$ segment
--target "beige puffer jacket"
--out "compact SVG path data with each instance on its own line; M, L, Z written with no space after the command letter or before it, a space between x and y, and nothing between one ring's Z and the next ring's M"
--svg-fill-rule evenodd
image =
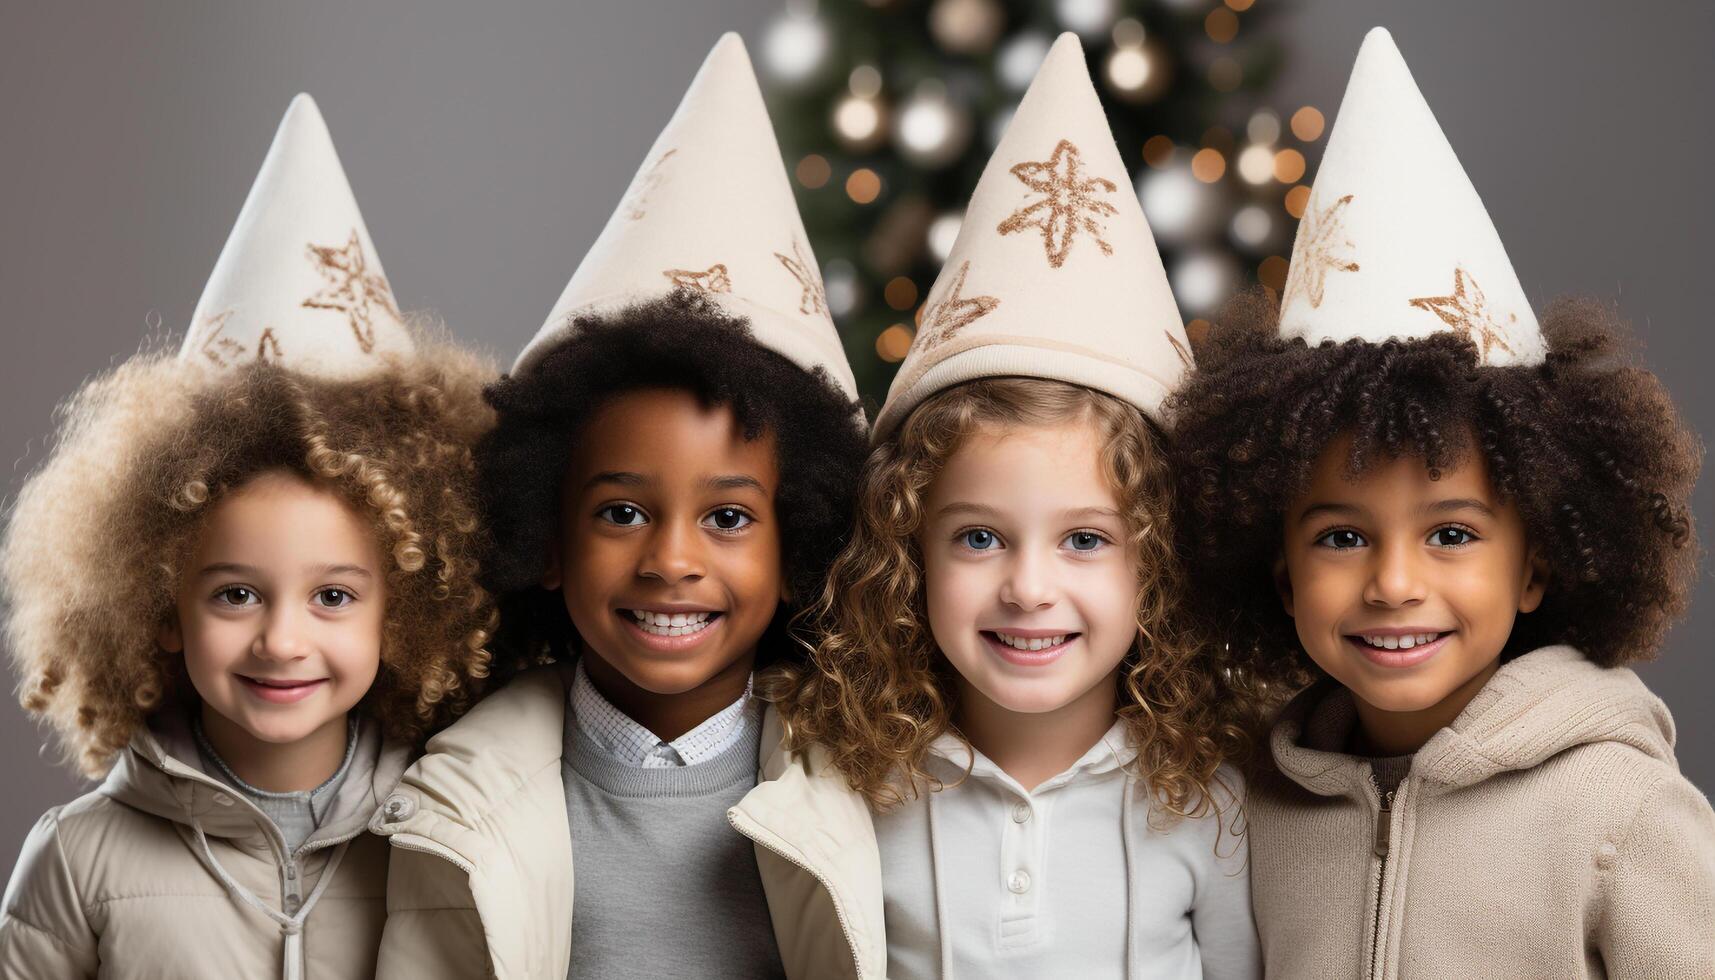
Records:
M430 741L375 819L371 829L392 839L388 911L377 976L389 980L494 977L504 980L559 980L567 975L572 956L573 864L560 764L571 670L552 665L521 674ZM756 841L760 872L787 976L796 980L883 977L886 961L879 855L867 808L841 781L776 748L764 753L759 784L728 813L733 826ZM763 745L779 746L780 724L771 710L764 717Z
M1379 795L1367 761L1343 752L1356 717L1350 692L1328 684L1313 687L1286 709L1271 738L1277 772L1252 781L1249 802L1253 903L1270 979L1514 977L1666 979L1715 977L1715 816L1708 801L1677 769L1672 749L1674 729L1666 708L1629 669L1601 669L1570 647L1537 649L1504 665L1455 720L1415 753L1409 774L1389 798Z
M0 926L0 979L15 980L54 978L352 978L372 976L382 926L388 853L385 843L364 828L409 761L403 746L385 745L374 722L361 725L353 760L324 825L291 856L274 824L248 799L200 770L189 724L164 718L150 731L137 735L99 788L46 814L29 835L7 888Z

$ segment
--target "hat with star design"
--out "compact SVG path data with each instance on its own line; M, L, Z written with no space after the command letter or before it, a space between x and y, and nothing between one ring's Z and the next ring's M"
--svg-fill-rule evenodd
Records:
M825 369L828 378L855 402L857 387L827 305L822 278L801 219L751 62L739 36L728 32L712 49L597 240L583 259L541 329L518 356L512 372L527 373L553 345L571 334L580 315L614 310L661 297L679 289L695 291L748 324L757 341L807 370Z
M179 358L228 368L252 361L267 361L326 377L358 377L382 366L382 354L411 352L413 345L320 112L310 95L300 93L291 103L194 312Z
M1489 215L1423 97L1390 34L1379 26L1368 33L1358 55L1297 232L1282 300L1279 331L1313 345L1325 340L1416 338L1452 331L1467 337L1476 345L1482 364L1497 366L1538 364L1546 357L1541 330Z
M875 439L886 438L922 400L948 387L981 378L1019 376L1065 381L1116 395L1158 420L1161 404L1192 362L1183 325L1154 240L1094 88L1077 35L1066 33L1054 43L978 181L945 266L928 293L915 338L876 421Z

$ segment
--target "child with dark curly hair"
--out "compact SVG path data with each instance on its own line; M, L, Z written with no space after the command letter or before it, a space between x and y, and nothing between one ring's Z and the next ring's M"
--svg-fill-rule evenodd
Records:
M1654 655L1670 622L1684 611L1697 553L1688 501L1702 453L1656 377L1629 362L1624 328L1595 303L1559 304L1538 324L1487 215L1386 32L1375 30L1361 50L1298 236L1281 306L1255 294L1228 308L1171 411L1183 482L1181 536L1201 607L1228 648L1228 668L1282 693L1316 680L1282 710L1269 738L1270 762L1252 781L1248 805L1254 905L1270 977L1682 977L1715 975L1715 813L1676 766L1669 713L1625 665Z
M502 599L502 688L429 743L427 755L404 776L404 806L383 825L395 842L389 925L379 969L383 977L820 977L852 972L853 953L822 884L799 867L803 850L840 831L789 800L756 826L729 823L728 811L758 788L759 769L782 768L778 725L752 694L754 676L804 659L788 628L793 615L819 592L825 569L843 540L864 444L862 414L749 60L735 34L717 43L627 194L538 335L487 395L499 419L477 454L495 544L485 574Z
M1228 762L1244 755L1241 697L1184 621L1184 578L1172 535L1174 486L1158 409L1188 366L1182 323L1145 218L1132 194L1075 34L1055 44L978 183L947 267L930 293L918 336L883 406L860 491L852 540L834 564L818 610L824 630L808 666L794 671L778 700L794 745L822 764L814 812L839 814L836 867L880 865L843 920L865 935L885 935L885 958L868 977L1259 977L1239 814L1240 779ZM1026 190L1050 171L1075 175L1089 199L1062 226Z
M8 518L4 542L5 627L25 707L54 726L70 758L101 787L44 815L22 849L0 918L0 977L371 977L384 922L388 845L366 830L425 736L464 709L486 675L493 606L476 580L478 513L473 445L491 417L479 396L489 366L458 350L417 336L401 320L319 113L303 95L294 101L208 285L178 357L146 351L86 385L67 405L52 453L26 483Z

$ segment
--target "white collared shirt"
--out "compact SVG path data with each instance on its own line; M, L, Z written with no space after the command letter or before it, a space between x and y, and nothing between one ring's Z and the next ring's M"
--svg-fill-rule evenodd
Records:
M757 723L756 712L751 710L753 675L748 679L744 692L737 700L669 744L614 706L595 689L579 659L569 699L574 719L579 729L618 762L638 768L666 768L693 765L715 758L746 736L750 725Z
M1081 978L1253 978L1261 976L1260 952L1250 910L1245 840L1223 832L1215 815L1151 827L1148 793L1124 767L1135 756L1119 721L1066 770L1029 791L957 736L944 736L931 747L930 769L949 786L875 817L881 853L890 978L1077 976ZM1238 807L1223 798L1225 824L1234 825ZM1229 787L1238 792L1239 775L1223 769Z

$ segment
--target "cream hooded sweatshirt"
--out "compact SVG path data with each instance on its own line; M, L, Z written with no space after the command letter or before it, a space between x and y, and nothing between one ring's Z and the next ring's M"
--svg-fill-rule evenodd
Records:
M1455 720L1421 748L1391 800L1379 796L1367 761L1344 752L1356 717L1351 692L1326 682L1303 693L1286 708L1270 739L1277 771L1254 779L1249 797L1253 902L1270 978L1606 978L1715 978L1715 816L1706 798L1676 769L1671 716L1631 670L1599 668L1569 646L1534 650L1504 665Z
M165 718L135 738L99 788L44 815L27 839L6 891L0 927L0 979L81 978L357 978L373 976L383 923L388 850L385 840L366 833L367 822L404 771L409 750L383 741L374 721L361 724L349 768L320 827L291 854L275 824L243 794L201 771L190 725L180 718Z

